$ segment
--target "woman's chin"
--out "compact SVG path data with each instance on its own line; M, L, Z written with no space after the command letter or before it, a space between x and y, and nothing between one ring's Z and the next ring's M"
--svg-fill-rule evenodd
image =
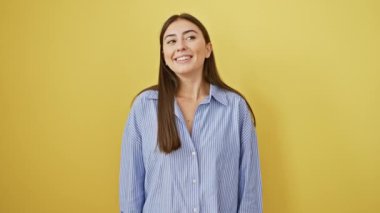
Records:
M173 72L178 76L185 77L189 77L196 76L197 72L193 70L178 70Z

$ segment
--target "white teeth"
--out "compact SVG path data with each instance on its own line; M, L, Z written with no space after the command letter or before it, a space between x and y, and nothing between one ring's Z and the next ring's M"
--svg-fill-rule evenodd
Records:
M178 61L183 61L187 60L191 58L190 56L182 56L176 59Z

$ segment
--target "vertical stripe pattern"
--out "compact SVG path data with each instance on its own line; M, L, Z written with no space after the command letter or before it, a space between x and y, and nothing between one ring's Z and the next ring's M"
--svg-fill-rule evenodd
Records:
M181 142L181 148L169 154L165 154L159 151L157 144L157 103L158 95L157 91L145 91L138 96L133 104L124 130L122 143L119 184L120 212L125 213L245 213L262 213L262 192L260 168L256 131L247 105L243 98L232 92L223 90L214 85L210 85L210 95L204 99L196 110L191 135L187 130L184 118L177 103L175 102L175 111L176 123Z

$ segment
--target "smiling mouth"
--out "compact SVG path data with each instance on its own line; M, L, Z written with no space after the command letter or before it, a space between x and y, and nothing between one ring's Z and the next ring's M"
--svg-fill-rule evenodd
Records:
M176 62L185 62L189 61L192 57L191 55L184 55L186 56L181 56L174 59Z

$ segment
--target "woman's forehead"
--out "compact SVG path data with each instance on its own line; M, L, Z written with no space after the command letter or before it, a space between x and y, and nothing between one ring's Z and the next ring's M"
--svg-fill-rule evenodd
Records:
M174 35L178 34L182 34L183 32L187 32L191 30L196 32L199 33L200 31L200 30L196 25L189 21L182 19L178 19L169 25L164 34L164 38L168 35L174 34Z

